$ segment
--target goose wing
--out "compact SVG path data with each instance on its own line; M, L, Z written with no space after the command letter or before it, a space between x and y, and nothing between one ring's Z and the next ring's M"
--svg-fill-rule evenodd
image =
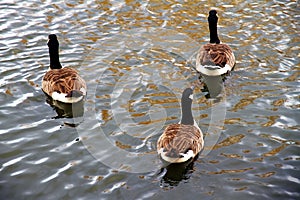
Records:
M42 88L44 92L50 96L55 92L64 94L72 96L72 92L76 91L82 95L86 95L86 85L85 81L81 78L76 70L71 68L65 67L66 68L58 69L53 69L47 72L43 78L42 84Z
M235 58L233 53L231 49L228 45L224 44L204 44L200 49L197 56L197 66L200 65L209 65L213 64L222 68L226 67L224 66L227 65L231 67L229 68L233 68L235 63Z
M191 149L194 155L194 156L199 153L203 146L203 141L202 132L196 127L192 125L174 124L172 124L167 127L164 132L161 136L158 141L157 146L158 151L162 150L168 158L169 157L177 157L177 158L184 154L186 154Z

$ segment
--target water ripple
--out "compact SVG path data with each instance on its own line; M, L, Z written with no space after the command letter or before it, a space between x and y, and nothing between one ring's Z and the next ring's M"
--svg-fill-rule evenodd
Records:
M226 198L269 199L299 199L299 137L299 66L299 5L295 0L289 1L281 0L264 2L250 1L227 1L211 3L203 1L177 2L127 1L105 0L101 2L85 1L65 1L57 2L23 1L17 0L12 2L4 1L0 2L0 55L1 59L0 76L0 107L1 197L6 199L35 198L60 199L67 198L90 199L161 199L196 198L211 199ZM69 119L54 119L56 112L46 103L46 99L40 88L42 78L49 65L48 49L46 45L48 33L55 33L59 36L61 61L64 66L71 66L80 71L83 76L94 75L95 79L87 80L88 86L98 84L95 99L87 99L86 106L89 110L95 105L96 118L101 126L107 131L112 143L124 150L138 151L147 150L155 153L155 145L158 135L151 138L143 138L147 133L143 128L152 124L171 123L178 121L180 114L180 106L176 97L182 89L182 77L189 77L189 81L196 79L196 73L189 68L183 58L208 41L207 12L212 7L218 8L219 20L219 33L221 41L230 44L234 51L237 59L236 69L226 81L226 102L227 109L225 125L218 143L206 157L197 160L188 179L175 186L160 187L161 180L164 175L157 172L134 174L116 171L95 160L89 153L83 143L87 138L79 138L76 128L67 126ZM151 43L147 40L136 43L138 49L130 49L122 55L118 55L113 62L103 59L113 52L129 46L121 35L131 30L155 29L159 28L170 30L160 43L160 48L148 48ZM208 129L210 118L210 106L201 90L196 90L197 102L194 106L195 116L204 132ZM112 106L118 105L118 96L127 90L120 86L114 90L117 82L137 87L129 102L122 102L122 107L118 107L116 113L112 112ZM116 114L121 117L135 119L118 131L114 120ZM163 109L167 111L167 116L163 116L156 121L150 120L152 106L158 112ZM104 46L98 45L113 39L118 39ZM171 84L175 84L173 92L167 89ZM170 46L173 41L173 48L163 49L163 45ZM196 43L186 42L187 36ZM129 135L124 130L135 130ZM180 52L182 57L171 53ZM167 87L157 87L158 83ZM154 33L151 37L159 37Z

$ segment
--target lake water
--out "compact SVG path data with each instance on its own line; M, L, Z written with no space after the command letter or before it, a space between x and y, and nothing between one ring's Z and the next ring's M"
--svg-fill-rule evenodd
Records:
M0 155L0 199L239 199L300 199L300 193L300 113L300 63L300 43L299 30L300 10L298 1L275 1L139 1L135 0L117 1L26 1L16 0L12 1L0 1L0 53L1 57L0 76ZM179 122L180 116L180 97L182 90L198 80L198 75L194 69L194 57L200 46L209 40L207 13L212 7L219 10L219 38L233 48L237 62L234 70L225 82L223 100L214 104L199 87L195 89L193 108L194 117L205 134L206 148L196 161L182 170L179 165L173 172L171 168L161 170L161 163L156 154L156 141L166 125ZM66 119L58 109L53 108L40 88L42 79L49 66L47 39L49 33L57 34L60 44L60 59L63 66L70 66L80 71L88 86L88 96L83 108L84 116Z

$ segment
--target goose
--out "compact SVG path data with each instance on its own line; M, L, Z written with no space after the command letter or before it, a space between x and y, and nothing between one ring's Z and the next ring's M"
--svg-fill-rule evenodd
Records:
M68 67L62 67L59 58L59 43L55 34L51 34L48 36L48 40L47 44L49 48L50 64L49 69L44 76L42 82L42 90L49 96L54 100L64 103L77 103L85 98L87 89L86 84L83 78L81 78L76 70Z
M226 44L221 44L219 38L218 39L217 26L218 18L216 10L210 10L209 13L208 21L210 33L210 43L201 46L198 52L196 60L196 67L197 71L204 75L211 76L218 76L226 74L230 72L233 68L235 64L235 57L230 47Z
M157 151L159 156L165 161L169 163L182 163L194 158L200 152L203 147L204 143L202 131L201 131L193 117L191 108L192 104L193 96L193 87L191 88L187 88L183 91L181 101L182 114L181 119L179 123L175 124L168 125L165 129L163 133L159 138L157 142Z

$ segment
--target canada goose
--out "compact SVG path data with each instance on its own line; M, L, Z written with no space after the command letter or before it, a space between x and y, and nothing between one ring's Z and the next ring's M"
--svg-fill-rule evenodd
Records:
M47 44L49 48L50 63L50 67L44 76L42 82L42 90L49 96L53 99L65 103L75 103L83 100L86 95L87 88L84 79L79 76L78 72L74 69L67 67L62 67L59 60L59 43L55 34L50 34L48 38L49 39Z
M220 39L219 41L217 30L217 26L218 18L216 10L210 10L208 19L210 34L210 43L201 46L196 59L196 67L197 71L205 75L210 76L218 76L226 74L232 70L235 64L235 57L230 47L226 44L220 44Z
M185 162L194 157L200 152L204 145L203 135L201 131L193 117L192 110L193 88L187 88L183 91L181 100L182 114L180 122L178 124L174 124L168 125L165 129L163 133L159 138L157 144L157 151L161 158L166 161L170 163L180 163Z

